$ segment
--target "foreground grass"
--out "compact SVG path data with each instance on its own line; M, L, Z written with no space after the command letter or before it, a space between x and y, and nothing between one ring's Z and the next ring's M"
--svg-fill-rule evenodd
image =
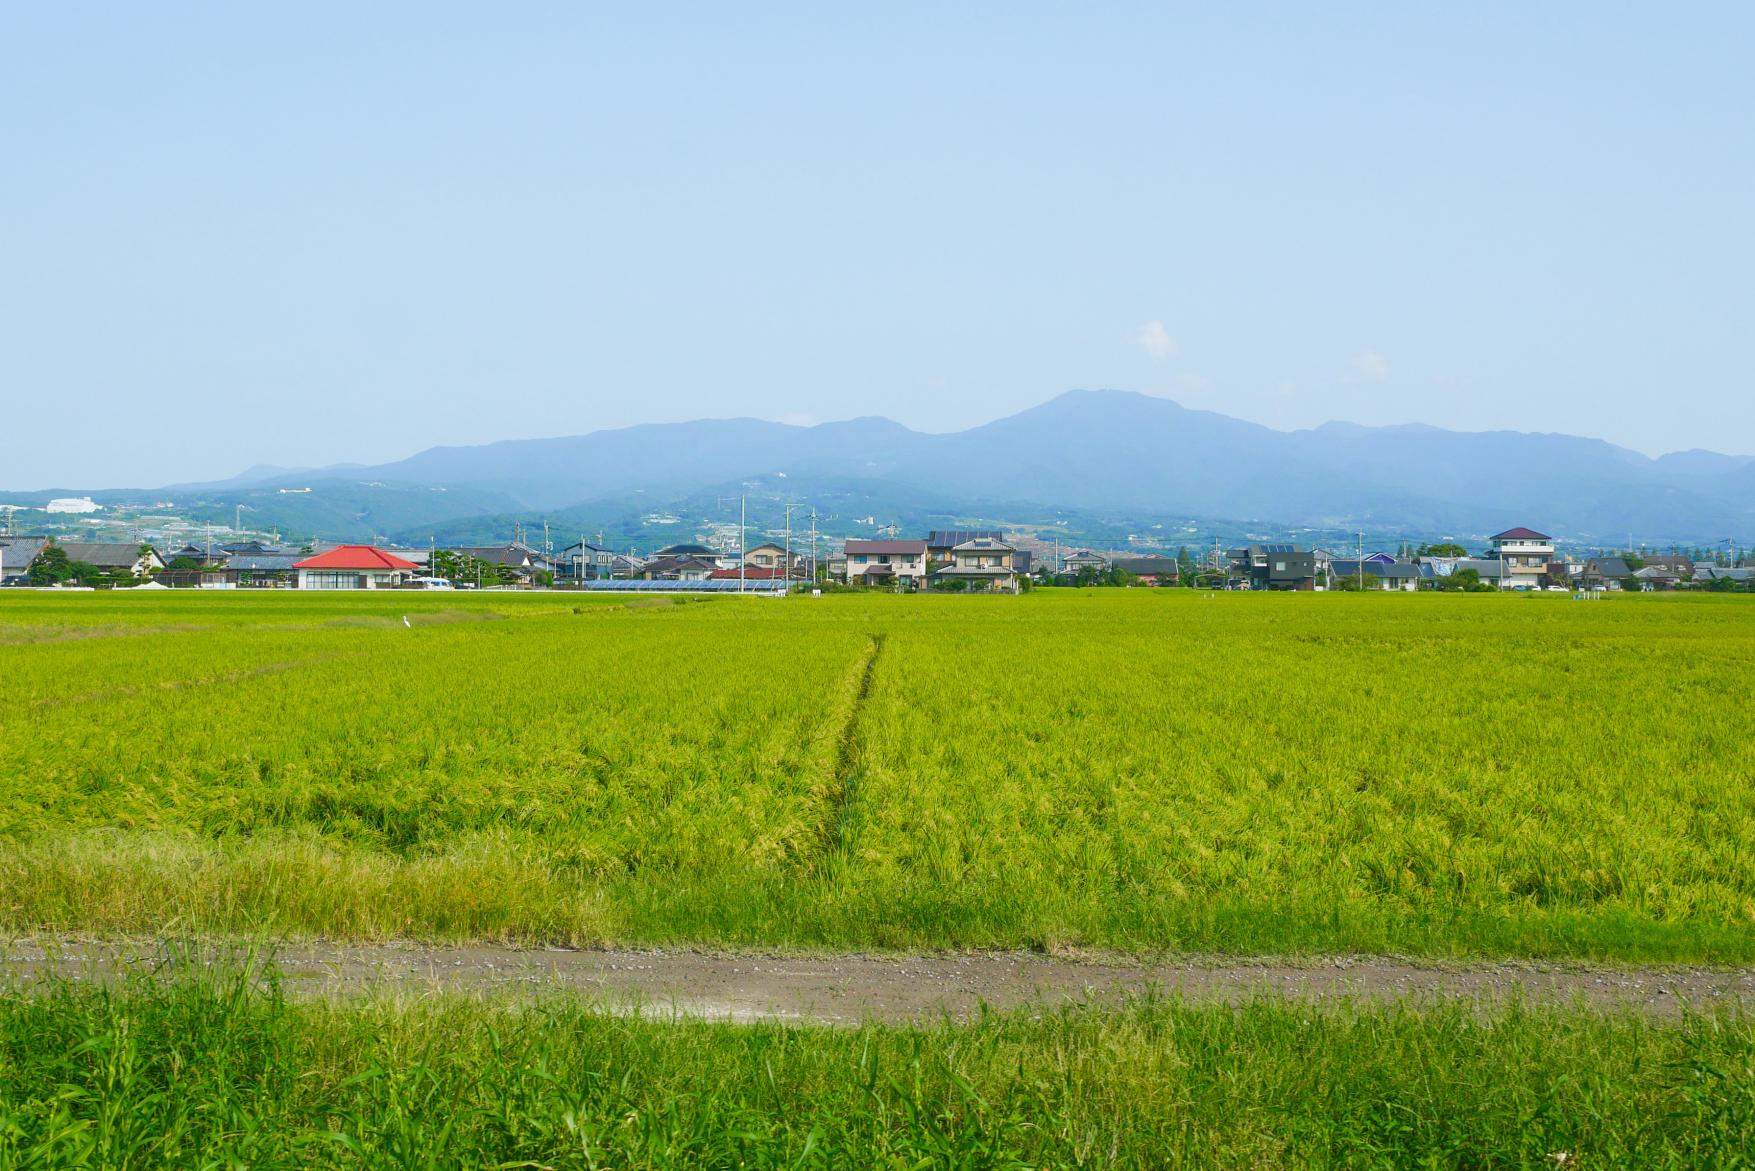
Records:
M634 1019L599 1013L575 1001L539 999L504 1007L466 1000L289 1002L271 982L262 990L237 967L109 989L65 985L0 999L0 1166L552 1167L1541 1166L1620 1166L1746 1166L1755 1145L1755 1023L1744 1017L1692 1018L1674 1027L1553 1010L1312 1009L1265 1001L1236 1009L1144 1000L1122 1009L989 1016L965 1025L855 1030Z

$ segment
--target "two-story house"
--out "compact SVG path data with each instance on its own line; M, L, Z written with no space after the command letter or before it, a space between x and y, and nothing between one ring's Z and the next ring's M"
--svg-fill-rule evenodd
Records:
M845 545L846 571L848 584L891 585L900 590L918 589L927 576L927 542L923 540L848 540Z
M789 554L783 546L771 542L753 547L745 552L743 562L746 567L768 570L788 569L795 575L804 568L804 558L802 553L794 552Z
M1525 527L1516 527L1491 536L1494 552L1501 564L1500 588L1541 588L1549 563L1554 557L1555 549L1552 537Z
M961 580L969 589L990 592L1016 592L1018 588L1018 573L1015 562L1016 551L1002 540L988 537L979 537L960 543L949 549L949 562L933 570L930 578L935 585Z

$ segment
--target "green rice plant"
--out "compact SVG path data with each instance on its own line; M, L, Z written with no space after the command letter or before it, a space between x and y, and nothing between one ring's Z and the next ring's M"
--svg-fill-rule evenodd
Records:
M5 784L0 787L0 927L149 933L170 924L218 932L840 947L1072 946L1248 952L1348 951L1747 962L1755 954L1755 750L1745 710L1755 642L1747 598L1630 597L1588 607L1551 596L1222 595L1170 590L1041 590L1022 597L715 598L703 604L556 595L0 595Z

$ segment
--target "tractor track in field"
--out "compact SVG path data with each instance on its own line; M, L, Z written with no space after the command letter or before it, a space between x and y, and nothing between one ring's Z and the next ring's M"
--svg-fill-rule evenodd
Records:
M868 645L856 668L858 680L836 739L835 755L828 790L828 805L821 828L824 855L831 857L845 853L848 845L850 819L858 788L859 756L858 734L860 720L872 692L879 659L882 655L886 636L882 633L873 633L868 636Z
M679 949L525 949L496 945L352 944L316 940L260 949L293 997L451 994L512 999L555 994L583 996L613 1010L735 1021L773 1021L849 1025L865 1022L904 1023L968 1018L986 1006L1001 1010L1092 1002L1118 1004L1127 996L1156 992L1196 1003L1238 1004L1262 997L1304 1003L1406 1004L1417 1008L1458 1001L1485 1008L1512 1003L1581 1007L1660 1020L1677 1020L1688 1010L1755 1009L1755 968L1584 965L1525 961L1422 962L1380 957L1336 957L1293 960L1184 957L1143 960L1119 956L989 952L910 954L761 954ZM150 941L83 940L61 935L0 940L0 994L27 991L49 979L112 982L130 973L167 975L201 964L238 963L248 953L236 944L175 945Z

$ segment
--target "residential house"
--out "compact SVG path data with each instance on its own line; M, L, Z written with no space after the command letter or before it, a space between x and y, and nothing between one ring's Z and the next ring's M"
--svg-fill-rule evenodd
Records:
M0 585L21 583L26 579L30 565L48 542L48 537L0 537Z
M512 542L502 546L457 548L455 552L498 567L513 579L516 584L530 585L538 573L552 572L552 563L544 554L521 542Z
M273 552L269 553L235 553L225 566L225 572L231 581L241 588L286 588L296 585L297 579L296 563L304 558L302 554Z
M1174 557L1152 557L1118 558L1111 564L1113 569L1134 575L1142 585L1155 586L1175 584L1179 577L1179 565Z
M618 556L610 550L580 540L564 548L554 559L553 568L557 580L569 581L592 580L614 577Z
M1633 571L1624 558L1617 556L1606 556L1588 559L1576 580L1580 588L1587 590L1621 590L1628 579L1633 577Z
M1330 562L1327 577L1332 587L1345 580L1358 581L1363 579L1367 589L1388 590L1415 590L1420 583L1422 576L1419 565L1412 561L1398 561L1392 557L1382 561L1375 556L1361 559L1338 558Z
M1501 563L1502 572L1497 575L1502 588L1540 588L1555 551L1553 538L1526 527L1516 527L1494 535L1491 539L1496 557Z
M142 577L164 568L166 563L150 545L143 545L137 542L99 542L57 541L70 561L87 563L108 574L115 575L127 574L136 577Z
M653 555L653 560L668 559L698 558L711 561L719 556L718 552L706 546L694 543L679 543L662 548Z
M660 556L648 561L639 571L639 576L647 580L684 581L708 581L715 572L723 569L711 557L694 557Z
M1018 576L1014 561L1015 549L997 538L980 537L959 543L949 549L949 562L930 571L930 581L935 585L958 581L964 582L971 589L988 592L1017 592Z
M1085 569L1100 573L1109 568L1109 559L1102 554L1088 549L1080 549L1065 555L1061 560L1061 572L1075 576Z
M1228 576L1233 585L1251 589L1292 590L1315 590L1317 578L1317 559L1314 551L1297 544L1254 544L1230 550Z
M1421 557L1420 562L1420 583L1436 587L1440 578L1449 578L1471 568L1475 576L1488 585L1509 587L1508 564L1491 557Z
M1686 556L1678 554L1664 554L1659 553L1645 555L1643 559L1645 567L1663 570L1675 579L1684 581L1692 578L1694 574L1694 563Z
M925 540L847 540L844 548L847 581L851 584L892 586L901 590L916 590L926 581L928 544Z
M1644 592L1667 591L1673 589L1684 580L1672 570L1661 565L1655 565L1648 563L1632 575L1641 583L1641 588Z
M302 559L294 563L300 589L327 590L394 588L410 579L420 567L415 563L370 545L342 545L326 552Z
M744 554L744 562L747 567L767 569L771 568L788 567L795 575L804 568L804 558L801 552L788 552L783 546L772 543L766 543L746 550Z
M197 566L222 565L230 558L223 546L199 545L193 542L188 542L162 555L166 566L181 559L190 562Z
M1696 563L1693 581L1700 585L1709 586L1716 582L1730 582L1746 587L1755 582L1755 569L1747 567L1727 567L1706 563Z
M952 560L952 551L955 547L968 541L981 539L1003 541L1003 534L997 530L931 530L927 537L927 554L929 570L936 565L950 564Z

